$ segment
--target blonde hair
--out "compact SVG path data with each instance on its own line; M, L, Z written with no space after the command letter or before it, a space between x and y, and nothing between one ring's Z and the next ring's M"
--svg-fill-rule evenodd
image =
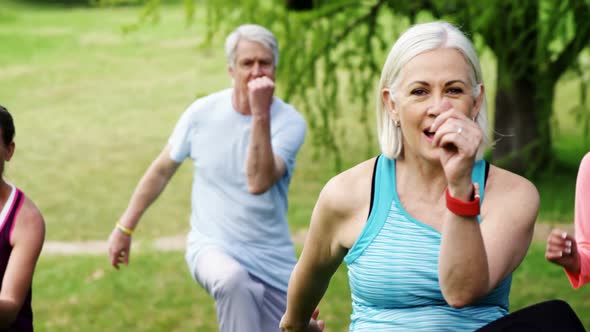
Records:
M382 89L389 88L391 99L395 98L395 90L398 84L401 70L411 59L422 53L441 48L452 48L458 50L465 58L472 70L469 76L472 89L472 95L476 98L482 93L484 93L481 106L475 120L484 133L482 144L478 147L477 158L483 157L483 153L490 143L487 114L487 102L484 90L482 92L483 80L482 73L479 61L473 45L469 39L457 28L446 22L441 21L414 25L404 32L395 43L390 51L383 68L377 92L376 110L377 132L380 146L383 154L391 159L398 158L402 151L402 130L391 117L382 98Z

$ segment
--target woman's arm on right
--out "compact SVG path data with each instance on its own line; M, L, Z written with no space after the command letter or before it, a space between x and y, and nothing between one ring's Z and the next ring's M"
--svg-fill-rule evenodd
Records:
M558 265L562 266L573 288L579 288L590 281L590 171L590 153L587 153L580 165L576 182L575 205L575 237L560 229L553 229L547 239L545 258L549 261Z
M328 287L331 278L347 253L347 249L341 244L341 236L346 220L349 219L347 199L343 193L348 191L343 187L343 183L338 176L328 182L321 193L312 214L310 226L301 255L293 271L289 282L286 313L281 321L280 328L284 331L321 331L317 326L313 329L309 326L312 315Z
M578 288L590 282L590 153L587 153L581 162L577 177L576 185L575 208L575 242L574 240L576 254L579 258L579 271L575 272L571 272L566 269L566 272L571 283L574 288Z
M139 182L130 200L128 207L119 220L119 224L128 229L133 230L137 225L140 218L148 207L153 203L166 186L181 164L170 158L171 145L167 145L152 163ZM120 263L128 264L131 242L131 236L116 228L112 232L109 238L109 255L113 266L118 269Z

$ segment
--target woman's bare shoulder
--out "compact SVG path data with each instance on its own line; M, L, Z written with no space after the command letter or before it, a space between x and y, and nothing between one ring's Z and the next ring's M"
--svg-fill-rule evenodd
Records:
M527 192L532 195L538 194L536 186L529 180L522 176L502 168L490 164L490 169L488 179L486 186L486 191L488 188L493 191L498 190L509 191L514 190Z
M323 207L339 214L346 214L351 211L355 211L361 208L370 203L371 188L372 176L376 158L372 158L362 162L351 168L335 176L329 180L322 190L320 197Z
M33 229L37 229L44 232L45 222L43 217L40 211L33 201L26 197L20 210L16 218L16 223L21 227L28 230Z
M323 188L312 216L312 230L322 233L322 241L328 241L334 249L338 251L342 249L351 247L361 230L368 214L371 196L371 181L375 158L371 158L333 177Z
M539 193L535 185L529 180L522 176L491 164L488 179L486 184L485 193L486 197L484 201L484 207L487 205L492 208L502 206L503 210L513 205L517 205L521 207L529 207L535 214L538 210L540 198Z

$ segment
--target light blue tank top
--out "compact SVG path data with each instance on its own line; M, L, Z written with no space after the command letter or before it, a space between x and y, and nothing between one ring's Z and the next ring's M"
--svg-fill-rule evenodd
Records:
M391 160L382 155L378 159L374 177L373 205L366 225L344 259L348 267L348 274L352 299L352 310L350 331L472 331L490 322L508 314L508 300L511 282L511 275L501 281L497 287L475 305L458 309L449 306L445 301L439 286L438 271L438 263L441 239L440 232L410 216L404 209L397 194L395 160ZM472 173L472 181L480 183L480 196L482 202L484 197L485 175L486 161L480 160L475 163Z

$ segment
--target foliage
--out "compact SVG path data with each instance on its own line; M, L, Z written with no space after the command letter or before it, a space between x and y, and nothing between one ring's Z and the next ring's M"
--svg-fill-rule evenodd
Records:
M555 86L562 75L576 66L583 50L590 40L590 24L587 18L590 13L590 4L585 1L530 1L518 2L505 0L491 6L483 1L464 8L468 14L464 16L468 26L476 33L482 36L487 46L493 50L497 60L497 75L495 125L496 131L507 132L515 136L498 142L494 151L494 158L499 162L507 161L507 165L522 171L526 167L531 167L530 171L537 172L552 159L551 121L554 108L561 105L554 105ZM586 106L581 99L578 108ZM498 17L502 19L503 24L497 24ZM485 11L488 15L476 15ZM577 78L583 82L585 78L581 76ZM590 136L589 132L585 131L584 136Z
M99 6L97 5L106 6L117 6L138 5L142 5L146 4L146 0L22 0L20 1L28 2L32 4L42 5L71 7L78 6Z
M106 5L111 6L130 5L144 5L148 2L145 0L89 0L92 5Z
M49 6L64 6L68 7L81 6L87 6L91 5L91 1L87 0L22 0L22 1L31 3L32 4L44 5Z
M512 159L531 158L533 171L546 160L552 149L551 123L552 119L555 84L568 69L577 75L584 93L574 111L584 129L584 139L590 140L589 109L586 100L588 63L579 55L590 40L590 4L585 0L555 1L510 1L425 0L409 2L380 0L350 1L313 1L314 10L308 11L289 11L276 1L225 1L203 0L199 4L206 8L210 40L214 36L221 38L236 25L247 22L254 22L267 26L277 34L283 43L279 80L285 85L286 96L295 102L307 115L317 153L332 153L338 169L341 165L341 143L348 131L350 125L341 121L344 107L353 108L366 141L373 142L370 110L374 108L375 88L385 53L401 31L413 23L440 18L456 24L471 35L482 53L487 49L492 50L497 60L497 101L502 107L496 116L497 136L514 136L499 140L494 155L496 161L509 167ZM305 4L311 1L285 1L290 5L297 3ZM517 171L523 171L521 162L512 166ZM368 144L366 155L374 154L374 149Z
M580 104L570 110L576 121L583 129L584 134L582 138L585 147L590 147L590 103L588 99L588 91L590 91L590 50L577 59L573 65L573 71L577 74L580 79L580 88L579 86L580 94Z

